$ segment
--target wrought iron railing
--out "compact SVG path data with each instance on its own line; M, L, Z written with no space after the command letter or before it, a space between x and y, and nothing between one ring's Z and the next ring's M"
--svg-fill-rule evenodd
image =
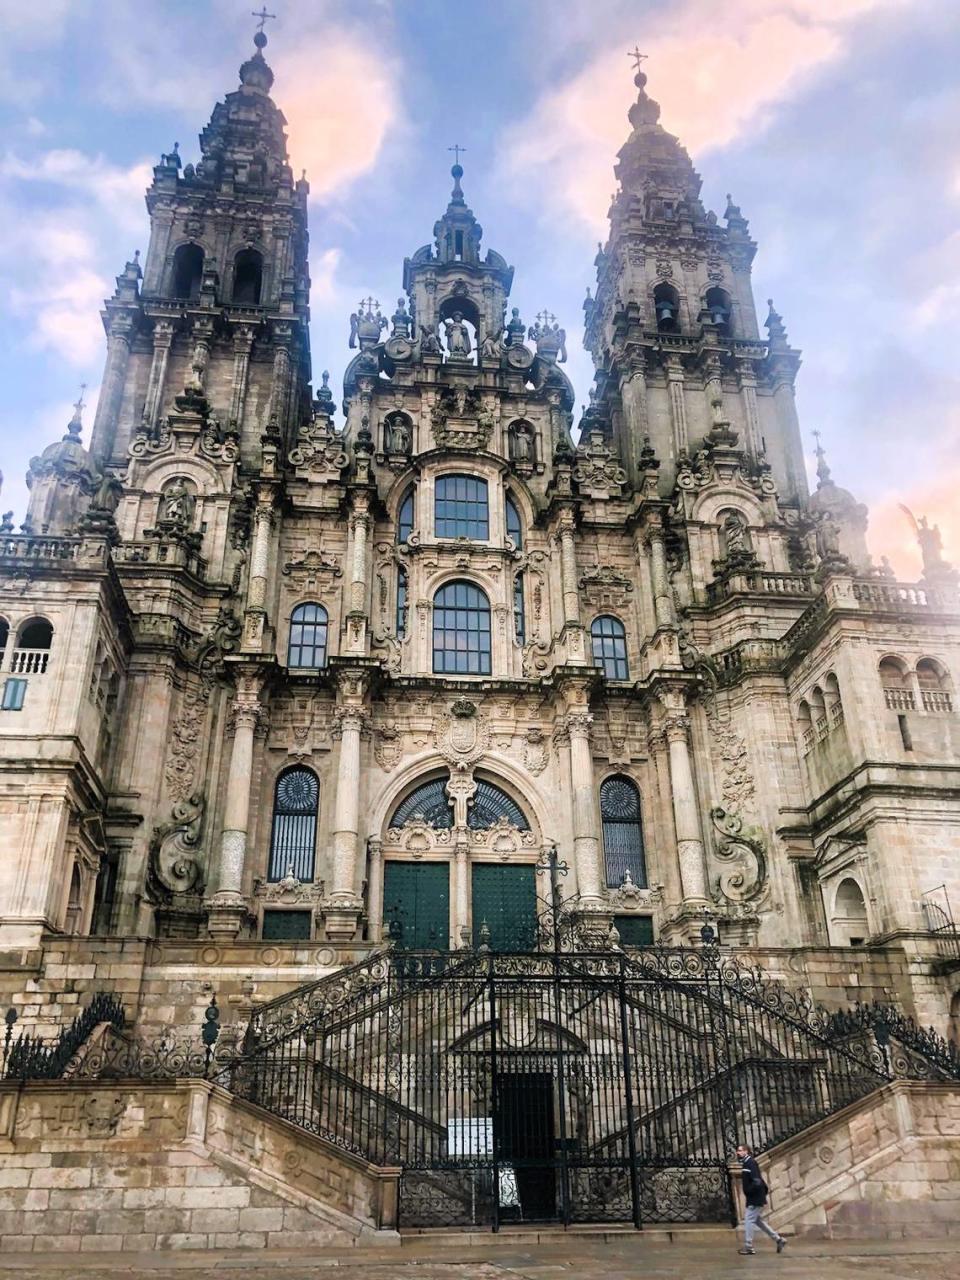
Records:
M3 1050L3 1079L51 1079L61 1077L77 1054L83 1047L96 1027L105 1023L118 1030L124 1026L124 1013L122 1003L114 994L97 993L91 1001L55 1039L47 1040L35 1034L25 1033L13 1041L12 1033L16 1020L15 1011L11 1010L6 1019L7 1030Z

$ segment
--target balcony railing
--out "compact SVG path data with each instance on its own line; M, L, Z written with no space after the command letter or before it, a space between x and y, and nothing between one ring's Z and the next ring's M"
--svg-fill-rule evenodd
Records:
M50 649L14 648L11 653L9 672L16 675L26 675L41 674L46 671L50 656Z
M936 713L944 712L948 713L952 711L952 701L950 693L944 691L921 689L921 703L924 711Z
M0 560L58 562L76 559L82 539L76 537L56 537L25 535L7 535L0 538Z
M913 690L894 687L884 687L884 695L887 708L900 712L915 711L916 705Z
M707 593L711 604L736 594L751 594L801 596L813 594L814 585L811 576L806 574L757 570L732 571L725 576L708 584Z

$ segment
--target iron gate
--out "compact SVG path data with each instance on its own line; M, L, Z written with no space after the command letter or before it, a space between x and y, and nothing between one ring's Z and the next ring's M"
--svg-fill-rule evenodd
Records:
M508 1221L643 1222L724 1221L732 1213L727 1163L738 1140L762 1151L871 1091L887 1079L876 1056L838 1042L818 1012L712 948L581 953L396 952L296 994L254 1019L246 1055L225 1070L221 1081L237 1093L378 1164L402 1166L400 1221L405 1225L493 1225Z

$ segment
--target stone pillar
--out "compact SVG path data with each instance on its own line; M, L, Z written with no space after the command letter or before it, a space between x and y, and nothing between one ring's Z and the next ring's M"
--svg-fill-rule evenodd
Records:
M372 837L368 842L367 897L367 912L369 939L375 943L383 941L383 888L384 866L382 854L382 841Z
M209 933L215 937L236 937L247 909L243 895L243 879L249 819L255 733L263 712L259 699L260 679L252 673L238 676L236 698L230 708L234 732L227 786L216 889L209 903Z
M651 525L645 531L644 538L650 561L650 568L654 602L656 627L671 627L676 625L675 607L667 570L664 530L660 525Z
M249 609L263 609L265 605L270 552L270 545L274 516L272 504L272 494L262 496L254 514L254 533L251 554L247 605Z
M175 326L169 321L158 320L155 325L153 337L153 355L142 421L152 430L156 426L162 405L169 357Z
M272 335L275 345L270 401L269 423L277 428L284 438L287 439L291 375L291 359L289 347L292 340L292 333L290 325L284 322L275 325Z
M561 557L561 577L565 623L579 626L581 622L575 548L575 532L573 511L565 511L561 516L559 534Z
M230 427L238 432L242 430L245 408L248 379L249 360L253 342L253 328L248 325L240 325L234 332L233 340L234 360L233 387L230 416Z
M353 653L365 654L368 627L366 607L367 601L370 517L368 509L369 495L365 492L354 494L354 508L351 521L352 537L350 604L347 620L347 650Z
M688 451L688 431L684 387L684 372L680 357L675 355L666 356L666 370L673 428L674 448L676 455Z
M737 365L739 382L744 411L744 419L746 426L746 449L755 457L760 457L764 451L763 446L756 392L757 381L753 362L749 359L740 359Z
M453 867L455 880L454 891L454 899L455 903L453 949L468 948L471 944L469 921L470 877L470 868L465 832L462 838L458 839Z
M336 735L340 738L332 845L332 882L323 909L328 940L349 941L355 937L362 906L357 890L358 876L358 857L361 736L366 718L363 703L368 676L362 671L345 671L340 673L339 701L336 710Z
M685 904L698 905L707 902L707 892L704 847L689 744L690 720L686 711L673 709L668 713L664 725L669 751L672 800L677 842L679 875Z
M194 344L191 359L191 372L185 388L203 394L205 386L205 379L212 339L212 321L206 318L201 318L194 323L193 334Z
M108 343L107 357L97 409L92 430L92 451L96 464L101 465L111 457L118 422L130 351L133 323L131 317L119 314L112 320Z
M594 782L593 761L589 735L592 718L585 710L570 712L565 719L570 741L570 758L573 787L572 795L574 846L574 857L578 887L585 909L602 905L603 879L597 817L598 811Z

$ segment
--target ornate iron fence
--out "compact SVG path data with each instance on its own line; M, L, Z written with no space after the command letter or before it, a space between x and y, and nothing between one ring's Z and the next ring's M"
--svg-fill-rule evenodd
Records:
M336 993L327 983L295 1006L281 1004L255 1018L246 1054L216 1077L232 1091L376 1163L402 1165L401 1218L406 1225L498 1224L507 1219L641 1222L725 1219L731 1206L726 1167L738 1140L762 1151L879 1087L891 1074L876 1046L838 1036L829 1017L709 946L697 950L507 953L399 953L382 959L381 981L370 981L370 969L348 975Z
M47 1040L37 1035L25 1033L13 1041L12 1032L17 1019L15 1010L11 1008L5 1017L6 1027L2 1059L2 1079L28 1079L59 1078L99 1024L107 1023L118 1030L124 1026L123 1003L113 994L97 993L91 1001L55 1039Z

